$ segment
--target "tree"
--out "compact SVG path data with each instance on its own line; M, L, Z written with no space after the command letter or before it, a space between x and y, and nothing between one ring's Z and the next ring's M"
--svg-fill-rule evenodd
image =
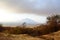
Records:
M58 26L58 20L60 19L60 15L55 15L47 18L48 20L47 24L55 29L53 30L56 31L58 30L57 24Z
M4 31L3 30L3 27L1 23L0 25L0 32Z
M22 24L23 28L27 27L26 26L26 23L25 22Z

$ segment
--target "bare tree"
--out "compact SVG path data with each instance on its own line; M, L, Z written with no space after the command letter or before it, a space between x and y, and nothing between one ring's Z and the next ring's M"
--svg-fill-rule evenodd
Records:
M3 27L1 23L0 25L0 32L4 31L3 30Z
M27 27L26 26L26 22L25 22L22 24L23 28Z

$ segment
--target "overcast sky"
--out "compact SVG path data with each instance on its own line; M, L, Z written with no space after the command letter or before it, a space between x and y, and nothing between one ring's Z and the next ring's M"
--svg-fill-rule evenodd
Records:
M12 8L17 12L22 13L20 12L25 13L31 13L43 15L50 15L54 14L52 15L56 14L60 14L60 0L0 0L0 2L4 2L3 3L11 8Z

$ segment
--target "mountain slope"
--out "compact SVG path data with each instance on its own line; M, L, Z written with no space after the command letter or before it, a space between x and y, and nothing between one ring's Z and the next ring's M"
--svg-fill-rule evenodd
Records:
M34 25L39 24L39 23L31 19L27 18L25 19L24 19L20 22L23 23L21 24L26 23L26 25Z
M39 24L39 23L31 19L27 18L26 19L22 19L21 21L14 22L10 22L0 23L1 24L9 26L16 26L23 25L25 23L27 25L35 25Z

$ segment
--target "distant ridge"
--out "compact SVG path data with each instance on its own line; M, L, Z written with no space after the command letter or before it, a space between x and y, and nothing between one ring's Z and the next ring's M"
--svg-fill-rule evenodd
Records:
M39 23L31 19L27 18L24 19L20 20L22 21L13 22L10 22L0 23L1 24L8 26L18 26L23 25L24 22L27 26L28 25L33 26L39 24Z
M39 23L31 19L27 18L25 20L24 18L21 22L23 23L21 24L26 23L28 25L34 25L39 24Z

